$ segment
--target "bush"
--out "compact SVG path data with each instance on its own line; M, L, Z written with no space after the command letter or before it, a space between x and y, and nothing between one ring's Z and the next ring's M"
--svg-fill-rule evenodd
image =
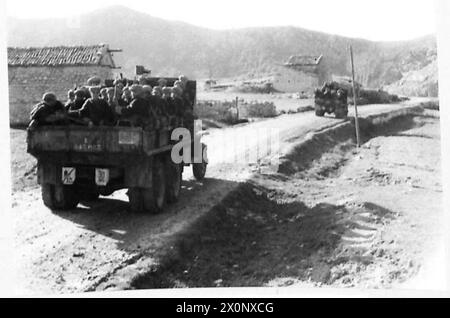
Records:
M246 110L247 113L247 117L265 118L269 117L273 117L277 116L277 113L276 108L273 102L262 102L251 101L253 102L241 104L240 106L240 110Z
M268 94L276 92L276 91L273 87L272 83L246 83L230 88L229 90L234 92L245 93L253 93Z
M194 112L198 118L210 119L229 124L235 124L244 118L261 118L274 117L278 115L275 106L273 102L262 102L254 101L248 102L240 100L239 105L239 117L238 119L235 101L210 101L197 101L197 103Z
M440 110L439 105L439 100L435 100L437 101L430 101L421 103L422 106L427 109L436 110Z
M230 109L235 106L235 102L225 101L197 101L197 103L194 110L194 114L199 118L213 119L218 121L227 122L231 120L231 113Z
M360 90L359 95L357 99L357 104L359 105L372 104L387 104L391 103L400 102L400 98L396 95L392 95L385 91L379 90L367 90L363 89L365 90Z

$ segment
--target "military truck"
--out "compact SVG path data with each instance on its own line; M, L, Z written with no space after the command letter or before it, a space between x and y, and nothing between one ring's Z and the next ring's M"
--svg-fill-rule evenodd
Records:
M42 190L42 199L45 205L55 211L75 208L80 201L97 199L100 195L107 196L120 189L128 189L129 202L132 211L160 212L166 204L177 201L180 194L183 168L191 164L188 162L174 163L171 157L171 151L177 141L171 141L171 133L175 127L168 126L152 130L130 126L83 126L70 124L57 126L47 125L27 130L27 151L38 160L38 181ZM192 164L193 173L196 179L204 179L207 164L206 145L200 144L204 155L200 161ZM194 107L196 95L196 81L187 81L186 89L190 104ZM191 144L191 159L194 155L194 137L191 130ZM172 86L177 78L166 78L168 86ZM149 78L150 85L155 86L159 78Z
M315 108L315 112L316 116L322 117L326 113L331 114L333 112L336 118L345 118L348 113L348 102L347 104L348 91L335 82L325 83L321 89L316 89L314 96Z

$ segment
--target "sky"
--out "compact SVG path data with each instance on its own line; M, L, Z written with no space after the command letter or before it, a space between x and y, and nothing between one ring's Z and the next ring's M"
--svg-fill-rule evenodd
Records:
M67 17L80 15L100 8L118 4L165 19L182 21L196 25L214 29L226 29L248 27L271 26L283 26L290 25L333 34L379 41L408 40L436 32L435 2L428 0L168 0L126 1L112 0L84 0L68 1L40 0L36 1L26 0L7 0L7 15L12 17L31 18Z

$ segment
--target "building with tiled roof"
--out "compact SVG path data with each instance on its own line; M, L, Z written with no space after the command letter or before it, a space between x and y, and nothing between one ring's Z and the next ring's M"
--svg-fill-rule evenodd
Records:
M91 66L97 66L101 65L116 68L112 59L111 52L107 45L101 44L100 45L84 46L68 46L48 47L36 48L38 47L22 48L8 48L8 65L11 66Z
M28 123L30 111L35 104L39 102L45 92L54 92L60 101L66 102L68 89L85 85L88 78L95 76L105 79L113 79L113 71L116 67L113 58L113 53L121 50L111 50L107 44L97 44L99 45L79 46L33 47L25 48L11 47L7 49L8 61L9 94L10 106L10 123L14 125Z
M322 55L318 56L304 55L292 55L284 65L290 67L296 67L301 66L299 67L306 66L314 66L319 65L323 57Z
M308 95L309 93L311 96L314 89L321 86L326 81L330 79L323 61L323 55L291 55L286 62L281 64L281 67L273 79L273 85L274 89L284 92L301 93Z

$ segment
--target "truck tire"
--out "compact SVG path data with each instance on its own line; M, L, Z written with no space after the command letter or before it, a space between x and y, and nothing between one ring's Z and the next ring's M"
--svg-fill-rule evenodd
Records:
M335 113L335 118L342 119L347 117L348 111L344 109L342 110L336 110Z
M41 185L42 200L43 200L44 205L51 209L55 208L54 207L53 197L54 195L54 185L47 183L45 183Z
M130 188L127 193L129 200L130 208L132 212L142 212L143 210L143 197L142 190L139 188Z
M85 193L83 194L82 199L88 201L95 201L99 199L100 193L98 192L92 191L94 192Z
M177 202L180 194L181 189L182 175L182 167L178 164L173 163L169 157L166 166L166 198L168 203L172 203Z
M80 189L79 187L78 192L81 200L90 201L94 201L98 199L100 194L98 190L94 188L88 188L84 187Z
M321 108L316 108L315 111L315 115L319 117L323 117L325 113L325 111Z
M153 163L152 174L152 188L142 188L143 203L143 207L145 211L155 214L161 212L164 208L166 200L166 178L165 167L163 163L160 159L155 158Z
M79 201L79 197L74 187L72 186L67 186L60 184L54 185L53 198L53 207L57 209L63 210L72 209L78 205Z
M206 145L204 144L202 144L202 154L203 152L204 156L202 156L202 162L200 163L194 163L192 164L193 174L197 181L198 180L203 180L205 176L208 162L207 158Z

